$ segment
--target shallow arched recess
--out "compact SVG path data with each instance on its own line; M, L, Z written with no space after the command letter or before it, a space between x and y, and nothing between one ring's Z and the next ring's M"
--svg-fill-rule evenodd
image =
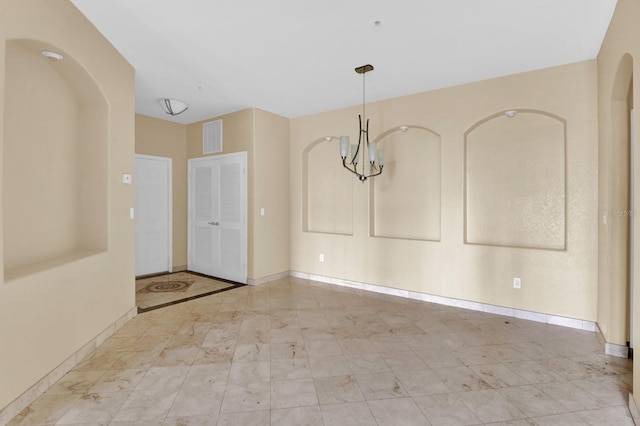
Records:
M325 137L316 140L309 144L302 154L302 201L303 231L312 232L352 235L353 231L353 175L344 169L340 158L339 146L337 137Z
M370 236L378 237L435 241L440 241L441 233L441 157L440 136L427 128L410 125L404 133L400 127L390 129L376 138L379 148L385 149L385 165L382 174L372 179L370 189L371 216L370 225Z
M481 120L470 128L465 134L465 243L528 248L561 250L566 248L566 155L565 120L545 111L521 109L511 117L504 111Z
M102 92L90 76L70 55L54 46L32 40L11 40L6 43L5 94L3 139L3 233L5 281L46 269L107 249L107 143L108 129L107 102ZM52 61L41 54L42 50L56 51L65 57L59 61Z

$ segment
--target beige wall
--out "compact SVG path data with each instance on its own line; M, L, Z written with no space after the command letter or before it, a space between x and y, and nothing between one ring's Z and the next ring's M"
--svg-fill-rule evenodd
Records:
M501 113L481 122L466 133L465 150L465 243L512 247L565 250L566 246L566 124L564 119L540 111L520 109L513 117Z
M629 215L624 213L629 211L629 109L635 105L634 120L635 124L634 195L636 206L632 213L637 217L638 205L640 198L640 143L639 85L635 76L640 76L640 27L636 24L640 18L640 3L633 0L619 0L610 26L598 57L599 123L599 262L598 323L607 341L624 346L629 337L628 253L629 229ZM636 222L633 238L634 244L634 283L640 283L640 231ZM640 315L637 310L640 305L640 291L635 290L634 342L640 341ZM634 389L640 388L640 369L634 367ZM634 392L634 400L639 403L638 392Z
M247 184L248 200L247 206L249 214L247 225L248 238L247 269L248 278L254 279L254 222L251 214L254 210L254 183L252 178L254 159L254 137L253 110L247 109L187 125L187 159L208 156L203 153L202 127L203 123L221 119L223 123L223 150L221 154L247 151L248 180Z
M372 214L371 185L383 185L376 177L363 184L341 167L337 140L319 144L332 144L333 158L321 155L314 159L322 163L305 166L308 147L328 136L350 135L352 141L357 140L357 118L360 106L291 120L291 270L544 313L594 321L597 316L597 65L595 60L573 64L374 103L367 107L371 138L402 125L427 129L440 137L440 233L431 232L435 237L418 239L374 237L370 225ZM566 123L566 161L552 170L566 169L566 182L556 182L554 187L566 187L566 200L553 203L553 212L528 212L544 230L551 229L554 245L561 228L553 227L566 216L566 250L531 248L537 228L527 228L514 245L524 242L521 247L465 244L465 187L476 206L466 214L468 224L489 210L499 194L512 194L509 206L522 205L528 208L539 208L527 201L527 184L537 188L545 177L535 173L535 161L557 161L558 150L530 147L536 154L534 163L517 151L487 145L483 157L492 156L503 165L516 164L522 168L524 186L519 192L510 190L507 182L493 181L497 187L487 187L465 179L465 134L476 125L510 109L534 111L559 118ZM438 178L426 169L428 162L402 155L402 162L389 155L384 171L393 181L394 173L411 174L407 184L395 187L400 205L393 218L389 209L384 212L388 221L421 220L402 211L413 207L408 200L420 187L409 183ZM348 174L335 190L342 198L324 197L324 209L353 223L339 223L338 230L346 229L351 232L304 232L304 217L313 218L314 198L318 182L310 179L309 174L317 173L324 168L329 185L336 173ZM522 278L522 290L512 289L512 277ZM437 224L428 207L418 207L424 209L424 219ZM504 217L520 213L514 209L495 213ZM483 170L480 177L485 179L493 170ZM319 253L325 254L325 262L319 263ZM503 118L503 125L518 122ZM395 143L382 140L380 146Z
M172 158L172 191L173 205L172 214L173 270L184 270L187 266L187 136L187 126L138 114L135 121L135 154L141 154Z
M248 155L248 261L247 273L250 281L289 271L289 187L288 154L289 138L288 119L257 109L248 109L187 125L187 159L202 157L202 123L220 119L223 123L223 154L246 151ZM260 216L260 210L265 207L265 216Z
M187 265L187 213L188 196L187 191L187 159L202 157L202 123L220 119L223 123L223 154L246 151L248 156L248 278L255 281L289 271L289 119L258 109L249 109L185 125L140 115L136 115L136 153L173 158L173 250L174 268ZM261 208L265 209L265 215L261 216Z
M290 244L289 239L290 213L289 196L289 120L283 117L254 108L255 137L254 146L255 151L252 177L254 189L254 207L250 214L254 223L253 227L254 233L253 239L254 253L253 279L259 279L289 271ZM265 214L261 217L260 208L264 208Z
M0 409L6 406L117 320L134 308L134 228L128 209L133 206L133 186L121 184L121 173L133 173L134 139L134 73L131 67L70 2L59 0L0 0L0 119L3 172L2 222L0 258L8 260L8 268L2 267L0 283L0 337L3 349L0 353L1 376ZM23 212L33 220L60 221L60 227L38 227L38 235L20 234L4 233L13 226L21 227L11 200L17 189L24 192L32 210ZM57 88L45 95L30 91L27 85L20 95L32 107L25 110L13 91L12 81L22 86L26 79L36 79L41 76ZM36 238L55 241L55 248L41 256L14 263ZM66 58L58 63L43 63L38 51L44 45L63 54ZM14 149L18 138L31 149L42 151L31 153ZM40 188L47 184L58 197L50 201ZM33 62L37 67L22 70L24 76L16 75L16 69ZM74 169L70 175L62 175L61 162ZM100 225L91 230L85 224L95 219ZM76 232L73 241L59 233ZM62 111L55 111L61 107L56 93L64 97ZM21 172L15 168L4 170L9 162L21 168ZM70 204L70 208L55 207L51 203ZM78 164L77 158L94 166L91 171L85 164ZM16 182L15 173L21 173L21 182ZM32 81L35 92L40 82Z

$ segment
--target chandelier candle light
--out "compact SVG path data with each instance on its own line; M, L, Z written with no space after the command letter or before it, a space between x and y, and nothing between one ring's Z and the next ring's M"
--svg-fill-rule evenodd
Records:
M374 70L374 66L367 64L354 69L357 73L362 74L363 80L363 110L362 115L359 115L359 139L357 145L353 144L350 145L348 136L340 136L340 154L343 166L356 175L361 182L365 181L370 177L376 176L381 174L384 166L384 151L381 149L377 149L377 142L370 143L368 134L369 122L365 115L365 74L370 71ZM366 159L364 150L365 144L368 152L369 168L368 174L366 171ZM363 157L361 172L357 169L361 150ZM349 156L349 146L351 147Z

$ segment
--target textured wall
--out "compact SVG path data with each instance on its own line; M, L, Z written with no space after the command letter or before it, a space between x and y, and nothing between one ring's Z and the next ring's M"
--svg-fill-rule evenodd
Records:
M353 176L345 170L340 161L336 161L339 152L334 141L329 142L322 138L308 146L302 157L304 179L302 215L308 221L302 225L306 231L351 235L353 231L353 212L350 206L353 194L353 190L351 184ZM336 209L336 205L345 207Z
M382 175L371 181L371 216L370 221L372 225L371 236L407 239L439 241L441 234L441 149L440 136L427 129L413 127L404 132L393 128L391 133L382 135L378 143L378 147L385 150L385 156L389 158Z
M173 268L184 269L187 265L187 159L186 126L180 124L137 114L135 125L135 146L136 154L141 154L172 158L172 196L173 200L172 217Z
M254 222L254 271L253 278L258 279L289 271L289 260L290 254L289 231L290 215L289 202L289 120L283 117L254 108L255 142L255 155L254 168L251 175L254 182L254 211L249 213ZM264 216L260 213L264 208Z
M3 130L0 140L3 149L14 145L17 139L47 134L36 147L45 151L59 146L68 156L61 159L55 151L46 159L41 151L32 157L20 158L11 147L8 151L12 165L30 169L31 174L24 174L21 182L2 182L3 188L55 185L86 184L89 193L72 195L61 187L51 191L63 197L77 197L78 218L89 217L98 221L93 229L82 230L88 222L78 225L78 241L89 250L72 250L71 256L35 263L9 281L0 281L0 339L3 343L0 359L1 370L0 409L7 405L135 307L134 258L134 223L129 217L129 208L134 206L134 186L121 184L121 173L134 173L134 70L70 2L42 0L0 0L0 126ZM12 65L25 63L13 61L12 42L16 40L31 40L34 47L44 44L66 56L59 64L47 64L64 79L79 100L74 106L73 95L58 84L43 87L36 80L20 94L30 105L35 115L18 103L13 110L12 82L16 76ZM71 213L51 204L67 202L71 199L48 200L43 193L32 207L41 221L54 220L46 215L50 208L67 221ZM38 77L50 81L56 77L39 66L22 70L25 76ZM75 148L67 141L75 129L80 130ZM75 176L61 175L61 166L74 168ZM46 238L57 231L49 227L39 238ZM2 217L3 226L11 226L12 219ZM66 232L69 225L62 222L58 232ZM1 276L13 275L2 266ZM9 245L0 250L15 250L16 246ZM42 183L42 172L50 182ZM2 203L10 202L3 194ZM62 105L55 102L62 95ZM0 163L5 167L5 159L0 157ZM8 252L6 257L13 259L14 255ZM78 128L77 122L81 117L82 125Z
M469 243L545 249L565 249L566 180L565 131L564 120L539 111L520 111L512 117L501 114L482 120L466 133L465 149L465 241Z
M640 230L637 220L633 235L629 236L629 219L632 214L637 219L640 195L640 149L638 145L640 138L640 120L638 108L640 104L638 77L640 72L638 59L640 55L640 27L636 24L640 18L640 3L634 0L619 0L612 20L598 57L599 157L599 264L598 324L605 338L609 342L624 346L630 337L629 280L629 238L633 239L635 248L633 261L635 265L633 280L635 284L633 321L634 342L640 341L640 315L637 310L640 305L640 293L637 289L640 281ZM631 108L635 108L634 115L635 128L634 137L634 188L635 208L631 211L629 203L629 155L630 141L629 122ZM634 389L640 388L640 369L634 368ZM634 391L634 399L638 404L638 392Z
M597 96L596 61L588 61L367 104L368 117L371 121L370 140L391 131L390 139L381 142L389 152L383 175L362 183L344 169L345 178L335 174L341 172L338 141L322 142L323 137L345 135L357 141L359 106L291 120L291 270L592 321L597 312ZM350 229L343 218L339 222L343 235L314 231L312 219L305 228L304 217L314 218L316 204L325 224L330 222L331 214L353 218ZM523 128L492 127L504 117L504 112L513 109L522 111L509 125L525 122ZM465 243L465 185L470 198L469 235ZM471 173L465 178L465 144L470 146ZM430 130L423 145L419 144L417 128ZM512 277L522 278L522 290L512 289ZM316 151L321 154L305 167L305 158ZM403 124L411 127L405 134L392 131ZM499 201L502 211L496 218L491 213ZM339 196L329 196L329 185ZM325 262L319 262L319 254L325 254ZM333 183L322 186L322 178Z

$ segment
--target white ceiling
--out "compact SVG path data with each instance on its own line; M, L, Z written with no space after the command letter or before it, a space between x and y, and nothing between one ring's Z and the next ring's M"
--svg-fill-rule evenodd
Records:
M596 58L616 4L615 0L257 0L71 0L136 69L136 112L185 124L250 107L256 107L290 118L362 104L362 77L353 71L355 67L370 63L376 70L366 74L366 101L376 101L511 74ZM162 111L159 100L167 97L182 100L191 107L184 113L173 118Z

